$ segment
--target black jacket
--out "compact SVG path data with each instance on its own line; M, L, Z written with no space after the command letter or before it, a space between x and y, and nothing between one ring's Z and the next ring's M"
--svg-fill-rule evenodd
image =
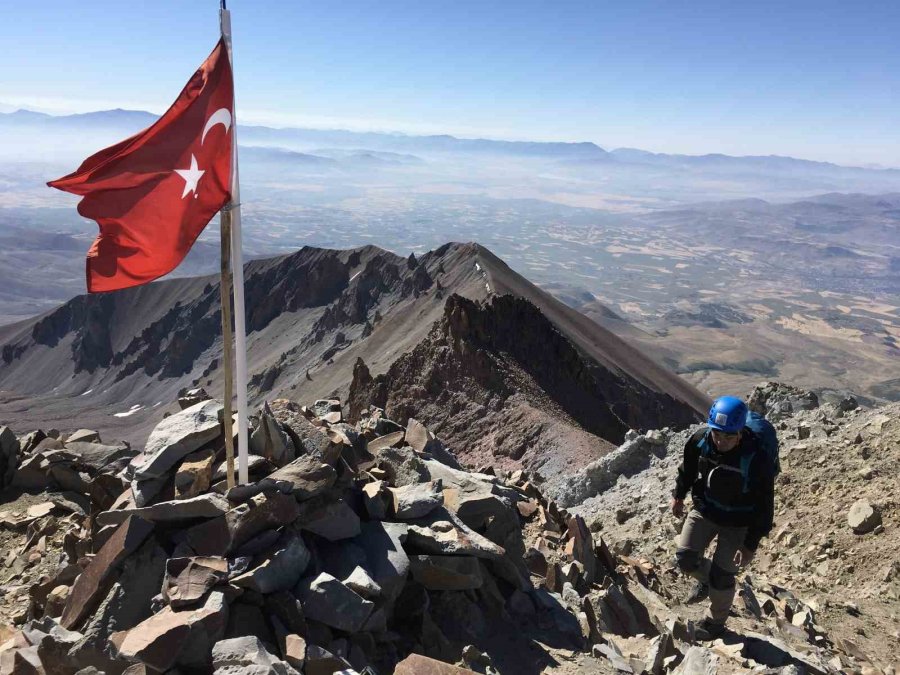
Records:
M760 445L755 434L749 428L744 428L739 446L728 453L718 453L707 429L701 429L690 437L684 447L682 463L679 467L673 496L682 501L690 490L694 508L718 525L748 527L744 545L755 552L761 539L769 533L773 526L774 504L774 468L772 462Z

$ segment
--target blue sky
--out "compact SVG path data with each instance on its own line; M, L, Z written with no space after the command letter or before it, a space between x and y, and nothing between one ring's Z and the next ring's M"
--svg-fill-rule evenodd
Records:
M536 140L593 141L606 148L629 146L662 152L750 154L779 154L851 164L900 165L900 1L801 0L622 2L420 0L407 2L231 0L239 120L276 125L385 130ZM91 0L80 2L0 0L0 104L59 112L78 112L116 107L163 111L218 38L217 2L193 0L142 2Z

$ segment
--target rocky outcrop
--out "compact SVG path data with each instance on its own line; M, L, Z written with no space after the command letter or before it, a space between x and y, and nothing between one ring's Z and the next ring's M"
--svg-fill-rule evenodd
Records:
M443 318L417 347L397 360L387 372L374 378L364 362L356 361L349 397L350 417L357 420L370 403L385 408L390 416L403 423L414 416L432 427L462 459L473 465L492 464L510 469L524 467L536 470L548 481L558 480L574 464L583 466L597 459L621 442L629 428L642 429L691 423L697 415L689 406L648 388L620 371L611 369L585 355L530 302L510 295L498 296L483 304L453 295L447 298Z

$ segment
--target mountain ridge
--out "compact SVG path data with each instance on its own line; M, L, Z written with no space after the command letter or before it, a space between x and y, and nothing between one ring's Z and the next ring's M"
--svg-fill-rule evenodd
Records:
M737 156L720 153L687 154L657 153L634 148L619 148L607 150L591 141L560 142L552 141L513 141L483 138L463 138L448 134L418 135L399 132L364 132L339 129L318 129L298 127L275 127L240 124L244 140L249 135L256 142L278 136L283 138L313 140L339 139L345 142L366 140L388 142L392 144L441 152L492 152L528 156L545 156L568 157L574 162L584 161L588 162L607 161L628 163L678 165L704 165L719 164L773 169L799 167L833 170L846 170L900 173L900 169L893 167L854 166L778 155L755 155ZM16 123L40 123L64 126L74 123L85 123L91 126L108 125L112 123L132 125L134 133L156 121L158 116L146 111L117 109L67 115L53 115L20 109L10 113L0 113L0 126L5 121Z
M488 394L502 406L516 395L531 409L567 410L567 418L548 437L563 439L573 433L591 435L589 458L598 456L619 442L628 428L686 424L701 416L707 397L605 329L531 284L478 244L450 243L416 257L403 258L372 246L346 250L305 248L290 255L251 261L245 266L250 394L253 406L280 396L313 398L347 397L358 360L362 359L376 377L389 371L399 359L421 347L451 309L461 307L500 334L521 331L520 338L544 334L543 343L560 345L548 355L515 350L513 342L493 343L465 338L474 350L506 371L530 374L517 389L488 388ZM163 281L115 293L78 297L39 317L0 328L0 416L16 426L59 426L79 416L88 424L113 426L124 439L140 444L163 409L155 409L189 386L222 387L219 284L216 275ZM536 377L530 359L546 357L557 375ZM491 446L498 454L511 456L515 432ZM433 340L422 359L440 359L442 344ZM405 416L421 415L407 399ZM527 308L510 312L507 297ZM473 366L466 359L454 362L463 372ZM589 388L600 385L607 393L598 394ZM524 430L529 419L516 422Z

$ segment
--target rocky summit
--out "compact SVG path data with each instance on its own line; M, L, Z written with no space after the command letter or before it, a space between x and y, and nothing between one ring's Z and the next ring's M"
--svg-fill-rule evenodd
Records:
M687 430L630 431L615 452L575 472L569 488L546 485L533 472L468 465L435 430L413 417L402 425L379 406L355 400L358 420L346 422L347 406L335 398L312 401L271 400L251 418L250 483L228 488L221 405L200 389L185 393L174 412L160 420L140 452L86 428L66 435L52 428L19 435L0 427L5 487L0 534L5 542L0 603L0 672L75 675L158 673L397 675L635 673L895 673L898 666L896 525L898 508L891 488L900 440L897 406L865 411L852 399L822 404L808 393L771 383L754 391L749 400L774 417L783 449L775 531L739 584L739 595L725 636L706 641L696 625L703 608L683 603L688 588L671 563L677 524L667 512L668 493Z
M308 247L287 256L249 262L246 267L249 395L254 407L281 397L304 401L340 399L348 402L347 417L354 422L369 405L381 406L404 428L412 417L428 426L462 459L474 465L490 463L507 470L527 469L553 481L571 466L593 462L621 443L627 430L686 425L702 418L709 402L706 396L608 329L567 306L522 277L481 245L451 243L407 259L372 246L342 251ZM42 316L0 328L0 417L24 428L71 428L71 419L143 448L161 415L178 411L173 401L190 388L224 391L219 279L212 277L168 280L111 294L79 296ZM138 472L148 477L159 469L153 462Z

